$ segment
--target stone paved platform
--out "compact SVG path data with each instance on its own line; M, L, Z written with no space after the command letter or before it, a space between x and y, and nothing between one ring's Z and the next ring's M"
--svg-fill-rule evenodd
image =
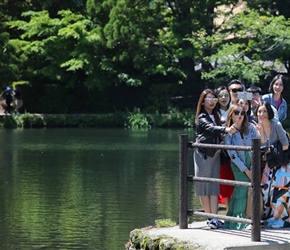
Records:
M205 221L200 222L195 222L188 225L188 229L179 229L179 226L164 228L155 228L143 229L141 234L151 237L155 237L161 235L166 235L176 239L179 241L187 241L198 247L193 249L218 250L233 249L240 250L248 249L259 250L261 249L266 250L290 250L290 228L277 229L267 228L261 229L261 241L257 242L251 241L251 230L240 230L242 231L223 229L211 229L207 226Z

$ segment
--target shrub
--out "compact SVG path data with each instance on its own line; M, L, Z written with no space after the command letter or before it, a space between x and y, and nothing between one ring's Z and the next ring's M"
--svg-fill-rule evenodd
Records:
M20 116L18 120L19 122L18 126L20 126L24 128L41 128L45 127L44 120L42 115L38 115L26 113Z
M6 128L17 128L17 121L13 118L15 117L8 115L10 116L3 116L3 119L1 121L1 125L0 125L3 129L3 127Z
M149 123L147 119L146 115L142 114L139 108L134 108L134 110L133 112L129 112L126 119L126 126L130 128L147 128L149 127Z

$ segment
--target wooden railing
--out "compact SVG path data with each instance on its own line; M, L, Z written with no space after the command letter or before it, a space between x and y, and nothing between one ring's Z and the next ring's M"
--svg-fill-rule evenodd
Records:
M188 135L182 134L179 139L179 183L180 187L179 198L179 228L184 229L188 228L187 216L193 214L209 218L213 218L245 223L248 224L252 224L251 235L251 241L261 241L261 205L260 202L261 188L267 188L267 185L261 185L261 174L260 139L252 139L252 146L237 146L227 145L207 144L193 143L188 141ZM207 213L198 210L188 209L188 182L200 181L215 182L227 185L252 187L252 214L251 219L239 218L230 216ZM247 182L235 181L220 179L196 177L188 175L188 148L209 148L238 150L247 151L252 151L252 157L251 161L252 171L252 178L251 183ZM268 221L262 221L266 225Z

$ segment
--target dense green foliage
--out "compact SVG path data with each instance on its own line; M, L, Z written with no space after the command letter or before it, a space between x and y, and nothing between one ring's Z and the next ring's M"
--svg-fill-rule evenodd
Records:
M281 72L288 76L290 48L289 43L289 5L280 0L268 1L261 0L244 2L243 6L239 0L223 0L171 1L157 0L153 1L107 0L40 1L36 0L5 0L0 3L0 31L1 57L0 68L2 89L8 85L22 84L24 103L23 111L42 113L104 113L129 110L134 113L134 107L144 112L154 112L168 113L172 103L172 97L179 96L184 98L174 106L181 109L190 107L195 105L199 94L205 86L213 88L226 84L231 78L239 78L248 86L254 83L266 90L270 79L276 72ZM189 100L185 106L183 100Z

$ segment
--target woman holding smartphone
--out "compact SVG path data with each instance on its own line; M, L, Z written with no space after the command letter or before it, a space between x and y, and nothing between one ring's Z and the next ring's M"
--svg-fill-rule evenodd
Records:
M216 144L220 144L221 140L221 135L228 132L234 133L236 130L234 126L222 126L221 123L217 105L218 101L218 96L212 89L206 89L201 94L198 102L195 120L196 130L196 143ZM195 175L196 177L219 178L220 170L220 150L213 148L201 148L194 149L194 161ZM218 205L219 183L203 182L196 182L196 190L195 188L196 196L200 196L201 203L204 210L207 213L218 214ZM221 228L224 224L219 220L214 218L210 218L206 221L208 226L213 229Z

